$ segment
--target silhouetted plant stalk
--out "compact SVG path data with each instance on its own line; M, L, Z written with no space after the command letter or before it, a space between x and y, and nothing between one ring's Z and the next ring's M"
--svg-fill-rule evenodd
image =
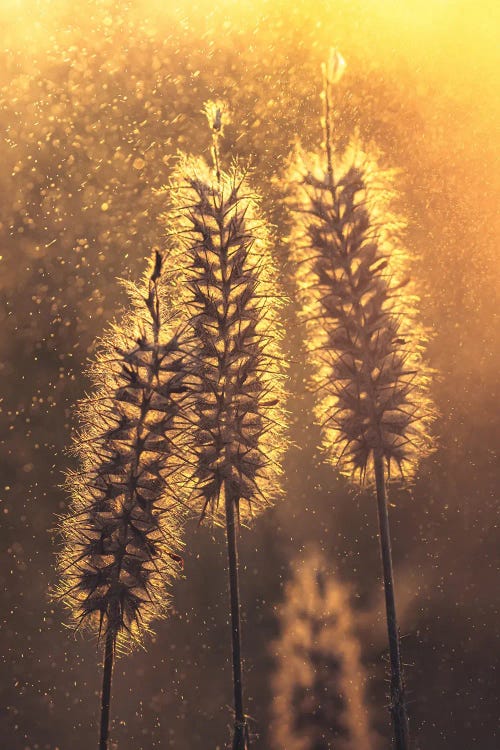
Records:
M143 642L153 620L164 616L169 608L168 586L182 567L180 530L182 518L183 477L185 429L180 413L186 390L185 355L181 346L180 323L170 309L167 281L161 255L156 253L141 284L125 283L130 299L131 310L103 338L95 361L90 370L94 391L80 403L81 431L73 438L73 451L79 462L78 468L67 476L67 487L71 496L71 507L60 523L64 544L59 560L60 582L56 594L67 606L73 627L86 629L104 640L104 659L99 750L108 748L110 698L114 658L117 649L124 651Z
M362 665L360 645L354 633L354 614L351 609L348 590L336 577L327 572L326 560L318 550L313 549L306 553L305 560L294 560L292 579L286 584L284 601L280 609L280 638L273 644L278 664L273 681L273 721L272 726L273 746L279 750L371 750L373 743L364 691L366 678Z
M259 212L258 199L247 183L247 170L235 163L226 172L221 168L218 144L224 124L223 104L209 102L205 108L213 135L213 169L201 158L182 157L169 187L175 220L175 240L178 256L178 272L183 281L183 300L188 312L189 323L198 342L197 357L198 384L194 393L194 405L197 500L201 520L208 518L226 528L231 616L234 701L233 750L244 750L248 745L248 726L244 709L238 569L238 534L240 521L247 522L271 505L277 493L285 440L282 423L283 381L283 360L279 346L282 333L278 318L279 299L276 287L276 273L265 223Z
M386 488L386 481L395 474L407 479L413 477L419 460L430 452L432 445L428 429L434 412L427 394L431 372L421 357L428 337L416 317L417 298L406 276L407 256L401 241L402 221L391 211L393 173L379 169L375 160L353 140L344 150L336 149L333 137L332 90L342 71L344 61L335 52L324 70L325 142L322 152L305 154L298 148L291 164L288 179L293 188L292 205L295 221L290 243L297 265L297 277L310 354L315 368L314 385L317 395L316 416L322 427L324 451L331 462L352 479L375 482L377 497L391 664L391 707L397 750L408 750L408 727L395 602Z

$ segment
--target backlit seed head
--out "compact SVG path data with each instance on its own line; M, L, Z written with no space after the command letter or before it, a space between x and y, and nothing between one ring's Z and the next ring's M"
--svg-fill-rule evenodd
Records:
M424 362L423 353L428 337L417 318L418 298L407 274L408 256L402 241L403 224L393 211L393 173L381 170L374 159L355 142L335 158L332 185L325 157L297 150L291 162L287 180L291 188L290 200L294 221L290 244L294 260L307 342L314 368L314 388L317 393L316 417L323 429L323 447L327 456L345 475L373 478L373 456L379 454L384 457L390 475L413 476L418 462L433 448L428 427L435 414L428 393L431 371Z
M248 520L270 504L278 492L282 456L286 443L283 425L284 362L280 347L282 330L279 318L280 299L276 281L277 273L270 249L270 237L259 208L259 200L249 185L247 171L235 164L226 172L215 173L202 159L185 157L180 160L168 191L174 217L172 257L182 280L183 299L190 327L198 343L196 354L198 380L194 390L194 439L196 454L196 474L202 518L208 513L215 522L223 521L224 508L220 501L222 491L230 494L243 520Z
M99 635L111 632L122 649L142 640L153 620L165 614L169 603L168 586L181 569L181 500L184 493L183 462L185 427L182 418L182 403L186 396L186 373L181 324L171 310L163 257L156 253L142 282L138 285L126 283L131 309L118 323L112 326L100 343L97 356L90 370L94 391L79 404L81 430L74 436L72 450L78 461L78 468L68 474L66 485L71 498L70 510L59 522L64 544L59 560L60 583L55 596L62 598L70 613L71 624Z

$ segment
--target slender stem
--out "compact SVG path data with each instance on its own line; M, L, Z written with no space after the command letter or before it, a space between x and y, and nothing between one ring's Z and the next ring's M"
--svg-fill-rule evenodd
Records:
M225 493L226 530L228 557L231 621L232 633L232 653L235 722L234 723L233 750L248 750L248 731L243 706L243 694L242 671L240 612L239 591L238 562L237 536L235 510L235 500L228 488L227 481L224 488Z
M374 459L381 553L382 559L384 583L391 672L391 712L394 729L396 750L409 750L409 731L400 648L399 631L397 623L394 590L394 582L386 484L383 459L382 455L375 455Z
M325 134L324 132L327 158L327 164L329 184L330 188L332 189L334 185L333 162L332 143L332 104L331 100L332 96L332 86L328 76L327 66L324 64L323 73L324 112Z
M213 131L212 138L213 143L212 148L212 152L217 181L220 185L221 178L220 163L219 140L219 134Z
M105 645L105 652L103 666L103 679L101 699L101 720L100 727L99 750L107 750L108 746L109 724L110 705L112 677L114 657L115 639L111 630L107 631Z

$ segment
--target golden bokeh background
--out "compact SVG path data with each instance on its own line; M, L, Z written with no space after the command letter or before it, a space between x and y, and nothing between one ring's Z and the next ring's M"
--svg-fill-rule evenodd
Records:
M252 160L255 186L264 194L264 208L275 227L277 256L287 280L291 272L284 237L289 229L279 181L288 153L298 137L308 148L320 142L320 65L332 44L340 48L349 65L338 88L337 125L340 140L355 130L382 151L382 164L398 169L399 208L408 220L407 243L414 260L413 274L422 296L421 317L433 334L428 359L438 371L432 393L440 411L437 454L425 464L411 492L398 492L392 512L397 580L416 750L498 748L498 487L499 311L500 89L498 85L500 5L486 0L339 0L335 2L188 2L147 0L117 4L103 0L0 0L0 378L0 481L3 695L0 734L9 750L57 749L94 743L93 718L99 681L94 644L72 639L61 625L62 613L47 602L46 592L54 577L54 516L66 505L61 485L74 403L89 385L82 372L93 342L124 301L116 276L138 277L152 248L162 245L161 199L152 192L168 179L178 148L207 155L210 143L201 108L207 97L227 98L233 113L223 148L226 160L237 154ZM259 733L254 750L272 747L267 731L273 666L269 645L278 628L275 612L291 562L303 544L316 540L341 576L356 590L360 636L377 732L388 741L384 691L384 639L374 504L368 495L353 496L317 454L318 437L304 385L304 354L293 303L287 308L288 349L293 360L291 409L295 444L287 461L287 499L242 537L249 709ZM145 653L121 660L117 673L114 736L121 750L169 747L184 750L225 746L230 701L223 550L204 531L189 531L185 580L175 588L175 612Z

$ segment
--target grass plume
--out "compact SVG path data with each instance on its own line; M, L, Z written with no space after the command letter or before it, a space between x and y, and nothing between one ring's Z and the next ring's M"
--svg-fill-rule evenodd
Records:
M380 169L375 158L353 138L345 149L335 147L332 87L338 82L332 64L324 68L324 148L307 154L297 147L287 176L294 222L290 239L309 352L314 369L313 387L317 394L315 414L322 428L323 446L326 457L348 478L376 485L391 662L391 705L397 750L408 750L409 738L395 604L386 481L394 477L413 478L420 460L433 450L429 427L435 415L428 393L432 373L423 355L428 336L418 320L418 298L408 277L408 255L402 240L403 221L394 213L393 172Z
M286 442L283 438L284 365L280 349L282 329L279 319L280 298L276 284L277 273L270 250L269 234L258 207L258 198L248 185L246 169L234 164L217 179L213 169L200 158L185 157L179 162L170 192L177 216L177 236L180 246L178 261L184 280L184 298L193 332L198 342L197 354L199 382L195 391L197 470L201 517L209 516L215 523L224 525L225 513L221 498L224 487L230 491L239 519L249 521L270 505L280 489L281 459Z
M237 544L239 521L247 523L270 505L280 491L281 459L286 443L283 425L284 365L280 347L282 332L279 316L281 301L276 283L277 272L272 256L269 232L260 211L258 197L249 185L247 169L235 162L225 171L221 166L219 143L226 115L222 103L207 103L205 110L212 133L212 165L197 157L181 156L168 189L171 208L165 219L174 221L172 244L182 288L182 297L191 330L196 340L197 383L193 395L193 439L195 454L196 508L202 521L206 518L226 529L231 604L235 719L233 749L240 750L248 745L248 730L243 704Z
M157 252L140 284L126 283L131 309L101 340L96 358L90 369L93 391L79 405L81 429L73 439L73 451L78 460L78 469L68 474L66 485L72 500L70 508L59 524L64 544L59 559L60 581L56 595L62 598L69 612L71 625L104 638L105 648L100 750L107 748L110 690L115 648L125 650L143 642L152 621L165 615L169 603L168 588L181 569L181 511L184 427L180 417L181 404L186 395L186 377L179 321L171 311L163 257Z
M316 416L322 426L325 455L340 471L350 478L374 481L374 454L383 455L389 474L412 478L419 462L432 448L428 427L434 416L428 393L431 372L421 357L428 338L417 317L418 298L408 277L408 256L401 241L402 221L390 209L394 196L391 172L379 169L374 159L355 140L335 159L332 182L323 156L297 152L288 180L293 187L294 230L291 239L297 270L296 275L307 334L306 341L315 370L314 385L317 393Z

